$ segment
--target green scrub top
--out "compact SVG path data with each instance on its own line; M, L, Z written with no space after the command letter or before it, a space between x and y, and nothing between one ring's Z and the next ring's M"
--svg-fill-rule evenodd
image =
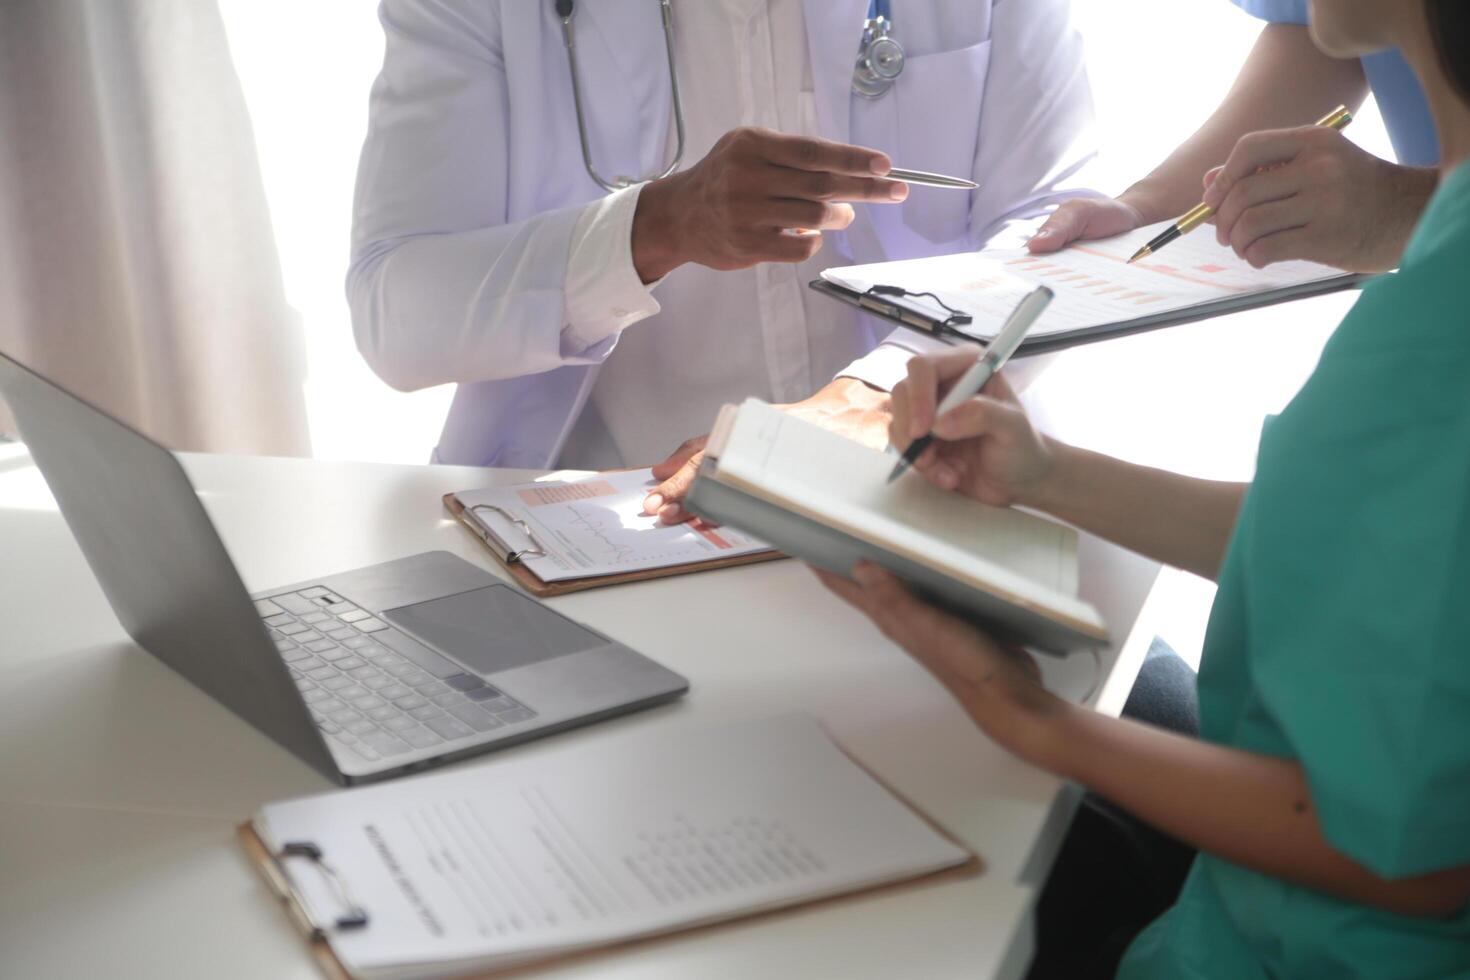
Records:
M1330 845L1383 877L1405 877L1470 864L1470 300L1470 164L1445 179L1406 252L1400 273L1371 283L1325 348L1316 370L1291 404L1262 430L1256 478L1247 493L1221 573L1199 675L1201 735L1209 741L1299 762L1307 775L1314 809ZM1347 901L1203 854L1195 862L1177 904L1136 939L1120 967L1119 979L1418 978L1470 976L1470 908L1438 919L1401 916Z

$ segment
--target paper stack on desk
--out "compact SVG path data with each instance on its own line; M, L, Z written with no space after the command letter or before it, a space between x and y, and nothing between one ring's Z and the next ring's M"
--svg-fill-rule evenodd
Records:
M444 976L491 970L739 917L953 869L975 870L979 863L845 756L810 718L792 716L703 729L647 732L578 743L549 753L265 806L252 825L259 841L275 856L290 842L311 842L368 921L362 928L325 930L326 951L353 976L372 978ZM322 868L299 856L275 860L313 925L332 923L344 908L344 895Z

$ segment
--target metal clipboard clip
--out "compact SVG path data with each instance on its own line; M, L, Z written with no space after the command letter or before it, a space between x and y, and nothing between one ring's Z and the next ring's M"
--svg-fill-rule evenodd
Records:
M470 506L468 510L477 517L474 523L486 544L507 563L518 562L528 557L545 557L547 553L526 522L494 504L481 503ZM504 521L522 534L530 543L531 547L514 550L499 537L479 515L481 509L493 511Z
M367 911L353 899L338 871L324 860L322 849L313 842L285 842L274 858L278 866L276 872L280 877L279 882L273 879L272 884L288 903L288 907L301 928L314 939L324 938L324 929L309 917L296 892L285 879L283 864L287 858L300 857L309 860L331 887L343 911L333 920L332 925L336 930L351 930L365 928L370 920Z
M937 295L931 292L914 292L898 286L876 284L857 296L857 305L898 321L909 327L927 332L944 341L985 342L962 328L974 322L972 316L947 304ZM943 319L904 303L904 300L928 300L944 310L949 315Z

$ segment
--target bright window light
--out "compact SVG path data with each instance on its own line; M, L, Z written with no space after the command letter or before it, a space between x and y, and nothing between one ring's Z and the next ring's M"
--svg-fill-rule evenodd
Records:
M300 316L308 360L306 403L314 453L318 458L420 463L428 460L448 408L451 386L406 395L390 389L371 372L355 348L344 290L355 173L366 127L369 89L382 63L383 41L375 0L339 0L329 3L302 3L289 0L218 0L251 119L289 302Z

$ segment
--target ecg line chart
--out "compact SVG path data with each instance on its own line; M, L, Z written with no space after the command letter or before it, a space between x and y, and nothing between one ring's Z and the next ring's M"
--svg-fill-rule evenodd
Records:
M579 528L584 531L590 540L599 544L606 550L606 554L598 557L609 563L620 564L628 562L636 553L636 549L628 545L617 542L610 533L608 523L602 520L595 514L587 513L570 503L564 503L565 508L573 517L567 522L569 526Z

